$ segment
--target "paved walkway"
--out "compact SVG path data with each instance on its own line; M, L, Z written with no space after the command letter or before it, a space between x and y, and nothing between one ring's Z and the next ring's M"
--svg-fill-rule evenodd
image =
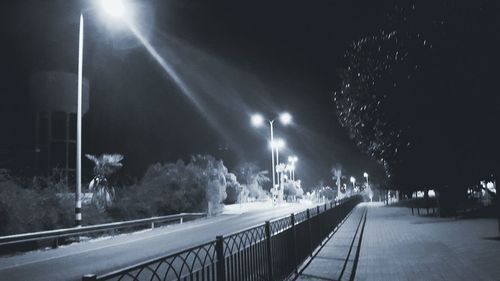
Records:
M329 241L324 245L306 268L301 273L297 280L319 281L324 280L349 280L354 266L355 257L357 252L363 224L362 223L364 215L366 210L366 206L361 206L354 209L353 211Z
M355 231L353 226L359 223L363 208L367 208L367 219L362 238L359 259L355 274L355 280L463 280L500 280L500 241L498 237L497 221L493 219L453 219L412 216L408 208L388 207L374 203L359 205L339 231L320 251L317 256L306 268L298 280L339 280L338 267L338 261L333 259L327 263L328 257L341 256L340 248L334 245L342 245L350 232L351 240ZM349 270L345 270L342 280L349 280ZM348 260L348 264L352 264L354 257L351 253Z

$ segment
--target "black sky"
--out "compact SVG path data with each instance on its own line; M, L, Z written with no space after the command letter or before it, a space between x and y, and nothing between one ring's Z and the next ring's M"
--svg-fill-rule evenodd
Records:
M125 155L124 172L140 177L149 164L186 159L193 153L209 153L224 160L231 169L240 161L256 161L264 168L268 168L267 131L251 128L248 115L258 111L268 116L286 110L293 114L295 123L291 128L276 127L277 133L287 139L288 146L301 158L298 174L308 187L322 180L329 180L331 166L338 163L359 176L366 168L370 172L378 170L376 164L360 153L337 122L331 101L331 93L338 88L337 68L343 65L343 54L349 43L375 31L386 22L389 5L372 1L316 1L312 3L289 1L227 1L147 0L134 2L143 17L137 24L160 54L170 62L189 86L208 114L227 134L221 135L183 94L146 50L124 29L114 30L92 11L86 11L86 30L84 75L90 79L90 113L84 119L84 153L120 152ZM1 165L18 169L30 165L30 151L33 147L33 109L29 105L28 81L33 73L52 70L76 72L78 18L80 9L91 7L91 1L27 1L14 1L8 9L6 32L2 35L1 116L2 137L0 141Z

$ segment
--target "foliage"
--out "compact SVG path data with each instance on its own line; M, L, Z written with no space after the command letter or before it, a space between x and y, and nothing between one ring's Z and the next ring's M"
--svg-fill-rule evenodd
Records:
M247 188L239 183L237 179L235 174L229 172L226 176L226 190L227 196L225 200L224 201L225 204L232 204L242 201L240 202L246 201L249 192Z
M254 163L246 162L239 165L236 169L236 174L238 179L244 188L248 189L248 197L257 199L266 198L267 194L263 187L266 183L270 182L267 171L263 171Z
M104 154L98 157L92 155L86 154L86 157L90 160L94 162L94 177L89 184L89 189L93 194L92 198L92 202L99 210L104 210L110 207L115 196L115 192L113 187L109 185L107 177L122 167L122 163L119 162L124 159L123 155L117 154Z
M300 185L300 181L294 181L296 182L290 181L283 184L284 191L283 189L283 192L284 196L288 198L295 198L299 199L303 197L304 193L304 192Z
M226 197L226 176L228 172L222 161L207 155L197 155L192 157L190 163L186 164L180 160L175 163L157 164L150 166L142 180L133 186L117 191L117 200L109 212L116 218L135 218L165 215L175 213L197 211L207 211L210 204L212 214L222 211L222 202Z
M37 179L30 181L17 178L10 176L8 172L4 170L0 172L0 235L4 235L29 232L47 230L65 227L71 227L74 221L72 210L74 210L74 198L67 198L59 196L57 192L59 188L63 185L61 182L51 182L49 177L42 179L46 186L41 186Z
M323 188L319 191L320 198L323 198L323 196L328 200L333 200L335 199L337 195L337 191L328 186L327 186Z

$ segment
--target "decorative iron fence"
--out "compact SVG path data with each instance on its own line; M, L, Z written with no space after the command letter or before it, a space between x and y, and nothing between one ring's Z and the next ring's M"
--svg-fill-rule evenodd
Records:
M128 281L176 281L265 281L284 280L293 273L297 273L301 264L314 252L358 203L362 201L361 195L346 199L339 204L330 203L279 219L268 221L264 224L225 236L217 236L215 240L174 254L144 262L127 268L99 276L91 274L82 277L82 281L99 280Z

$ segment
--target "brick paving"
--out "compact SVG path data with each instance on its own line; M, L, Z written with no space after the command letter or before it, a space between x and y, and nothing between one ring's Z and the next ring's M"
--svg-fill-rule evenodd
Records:
M356 272L356 280L424 280L428 281L437 280L500 280L500 241L492 239L498 236L497 220L493 219L467 219L439 218L419 216L412 216L410 211L406 208L378 206L374 204L368 204L368 211L367 220L361 246L359 262Z
M339 274L348 252L348 248L361 217L364 208L367 208L367 218L362 239L359 259L355 275L355 280L363 281L368 280L423 280L427 281L440 280L500 280L500 242L498 235L497 221L493 219L467 219L439 218L420 216L412 216L410 211L406 208L394 207L386 207L377 203L365 203L358 206L334 236L326 244L306 268L297 280L309 280L313 281L328 280L339 280ZM348 259L347 267L341 280L349 280L354 258L355 246Z

